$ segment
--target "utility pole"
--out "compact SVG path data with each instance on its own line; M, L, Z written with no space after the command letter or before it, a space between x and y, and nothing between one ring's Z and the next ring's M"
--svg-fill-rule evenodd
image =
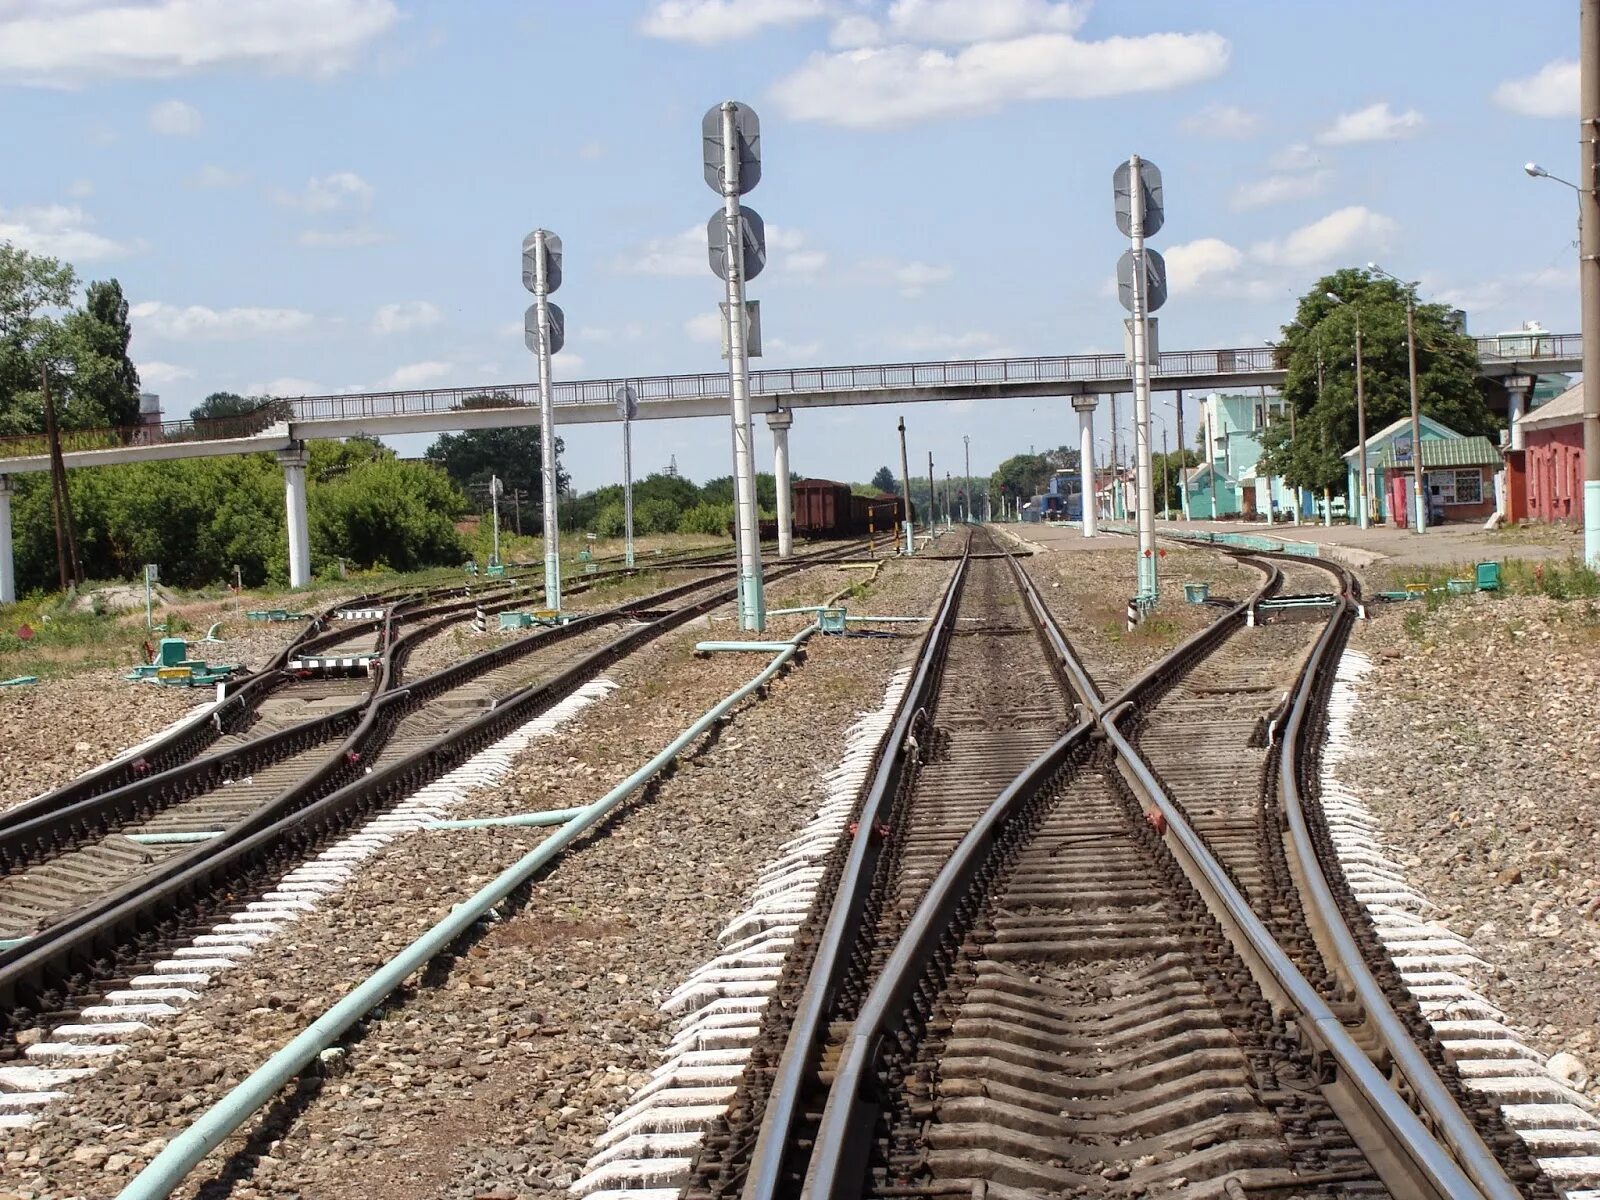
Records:
M1183 410L1184 398L1183 393L1180 389L1175 395L1176 433L1175 436L1180 456L1178 468L1178 478L1180 494L1180 505L1182 516L1185 521L1190 520L1190 505L1187 487L1188 470L1186 464L1187 449L1184 437Z
M1110 516L1114 521L1123 519L1120 473L1120 456L1118 438L1118 424L1117 397L1114 392L1109 399L1110 417L1110 439L1111 495Z
M1170 453L1168 445L1168 431L1164 428L1162 432L1162 453L1163 457L1161 487L1161 506L1164 513L1170 509L1168 494L1168 484L1170 465Z
M637 413L637 392L631 385L623 384L615 394L621 419L623 436L624 495L625 541L625 567L632 569L635 564L632 473L631 460L631 423Z
M905 422L902 415L898 420L898 428L900 448L902 499L904 507L903 526L905 540L904 553L909 556L914 553L914 528L910 494Z
M1364 374L1362 350L1362 337L1359 307L1355 307L1355 337L1356 387L1358 416L1359 528L1366 529L1369 525L1366 417L1364 399Z
M58 552L58 570L62 592L84 581L76 541L67 476L61 449L57 416L49 383L48 363L41 363L42 396L52 480L52 505Z
M1417 358L1414 322L1415 314L1415 291L1408 291L1406 319L1412 440L1412 471L1414 515L1413 528L1419 534L1425 532L1427 525L1426 490L1424 482L1423 444L1421 436Z
M928 454L928 475L929 487L928 510L928 524L930 536L936 536L937 511L933 454L930 450Z
M947 470L946 477L945 500L944 504L946 528L948 532L953 526L952 499L953 485L951 481L951 473Z
M963 435L965 459L965 477L963 489L963 507L964 521L969 524L973 522L972 479L970 465L970 436Z
M492 475L489 487L492 506L492 545L491 566L498 566L501 560L500 555L499 500L502 490L502 485L498 475Z
M1600 571L1600 382L1600 316L1600 192L1600 146L1596 146L1600 135L1600 0L1582 0L1580 10L1580 170L1579 174L1581 315L1584 379L1583 399L1584 495L1584 557L1590 567Z

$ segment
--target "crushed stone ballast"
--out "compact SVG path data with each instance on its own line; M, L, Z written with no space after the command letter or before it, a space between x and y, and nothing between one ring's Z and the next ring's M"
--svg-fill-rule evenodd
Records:
M529 744L550 736L585 709L615 691L619 685L604 677L588 682L571 695L384 813L376 816L314 858L284 875L275 887L237 913L154 964L152 973L135 976L126 987L106 993L100 1003L80 1009L75 1020L53 1027L49 1039L27 1046L23 1063L0 1066L0 1129L18 1129L36 1122L71 1082L93 1074L157 1020L170 1016L195 999L215 975L230 968L344 886L363 862L396 838L421 830L480 790L500 783Z
M1361 701L1357 685L1373 666L1365 654L1347 648L1341 659L1328 703L1327 740L1321 767L1322 808L1344 874L1356 896L1369 913L1378 936L1468 1088L1497 1105L1507 1126L1521 1137L1538 1164L1570 1200L1600 1200L1600 1121L1586 1098L1548 1068L1546 1057L1526 1044L1481 989L1493 969L1464 937L1426 915L1435 905L1409 882L1383 842L1381 823L1359 795L1339 778L1339 764L1356 753L1354 730Z
M879 708L860 717L847 732L843 757L826 778L827 793L811 819L761 871L741 910L719 934L720 953L689 975L661 1004L662 1011L676 1018L675 1030L649 1080L611 1120L571 1193L594 1200L668 1200L678 1195L706 1132L732 1099L760 1030L764 1008L776 990L796 932L807 919L824 872L823 862L845 835L852 812L913 673L908 666L892 676Z

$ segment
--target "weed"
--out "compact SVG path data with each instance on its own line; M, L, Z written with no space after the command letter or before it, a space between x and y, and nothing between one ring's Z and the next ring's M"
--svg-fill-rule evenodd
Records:
M1402 627L1408 637L1417 642L1423 641L1425 636L1425 613L1423 609L1411 608L1406 613L1402 620Z

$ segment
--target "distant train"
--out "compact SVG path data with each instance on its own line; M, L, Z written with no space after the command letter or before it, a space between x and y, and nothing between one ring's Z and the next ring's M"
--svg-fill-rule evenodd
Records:
M1045 492L1032 498L1022 509L1024 521L1079 521L1083 520L1081 477L1077 471L1059 471L1052 476Z
M854 494L848 485L828 480L807 479L795 482L792 489L793 501L792 525L795 536L820 539L864 536L870 533L888 533L898 528L906 519L903 498L888 495L862 496Z

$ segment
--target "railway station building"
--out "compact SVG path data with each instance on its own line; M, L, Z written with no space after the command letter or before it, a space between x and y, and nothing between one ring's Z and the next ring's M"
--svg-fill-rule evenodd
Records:
M1501 452L1485 437L1466 437L1425 415L1420 418L1421 458L1429 508L1428 522L1481 521L1497 510L1495 476L1502 466ZM1410 528L1413 445L1411 419L1407 415L1369 436L1366 443L1367 493L1370 520ZM1347 466L1347 504L1349 513L1357 512L1360 447L1353 447L1342 456Z
M1507 453L1510 496L1508 515L1512 520L1527 519L1544 522L1582 522L1584 473L1582 427L1583 392L1581 382L1554 399L1517 419L1520 447Z

